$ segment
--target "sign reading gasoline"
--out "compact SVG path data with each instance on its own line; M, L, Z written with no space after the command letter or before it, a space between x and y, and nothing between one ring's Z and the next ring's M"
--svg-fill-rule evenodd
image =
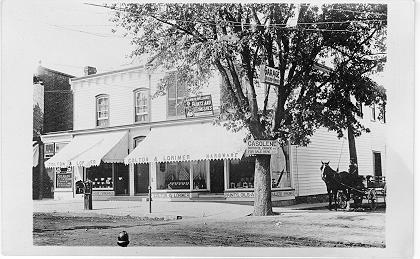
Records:
M187 118L190 117L202 116L209 115L213 115L213 108L211 95L200 95L202 96L198 96L186 98L185 103L185 114Z
M279 144L277 140L249 140L247 143L247 153L248 155L261 154L277 154L279 150Z
M262 65L264 66L261 66L260 77L260 82L268 84L279 85L280 83L280 70L270 67L266 66Z

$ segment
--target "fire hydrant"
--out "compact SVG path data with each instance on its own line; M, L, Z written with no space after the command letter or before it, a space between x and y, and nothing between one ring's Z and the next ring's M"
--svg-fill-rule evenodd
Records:
M119 233L118 238L117 244L122 247L127 247L130 242L129 241L129 237L127 232L125 231L123 231Z

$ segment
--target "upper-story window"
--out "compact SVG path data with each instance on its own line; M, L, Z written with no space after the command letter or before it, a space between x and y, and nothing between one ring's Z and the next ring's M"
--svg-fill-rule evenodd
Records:
M371 112L371 119L372 121L376 121L376 113L375 104L373 104L370 106Z
M382 104L379 109L380 109L380 120L382 123L386 123L386 109L384 104Z
M172 73L170 76L169 84L167 90L167 116L170 117L177 117L184 116L185 114L184 103L184 98L186 95L186 86L179 80L177 75L175 74L177 73Z
M357 111L356 113L358 117L363 118L363 107L361 102L357 102L356 105Z
M96 126L101 127L108 126L109 124L109 96L107 95L102 95L104 94L96 96Z
M148 89L138 89L134 91L134 99L135 111L134 118L135 122L148 122L149 120L149 93Z

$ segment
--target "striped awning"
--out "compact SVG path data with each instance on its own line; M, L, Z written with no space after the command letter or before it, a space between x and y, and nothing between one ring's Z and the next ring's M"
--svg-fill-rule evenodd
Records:
M39 145L37 141L33 141L33 167L34 167L38 166L39 160Z
M48 168L55 167L82 166L87 168L93 166L98 166L101 162L108 163L118 163L123 162L128 153L128 142L127 131L117 131L119 132L98 133L75 136L72 141L63 148L60 152L55 155L44 164Z
M227 131L225 128L207 123L208 124L188 124L153 128L149 134L123 161L127 164L147 163L158 162L173 162L184 161L207 160L240 159L243 155L246 149L246 142L243 141L246 136L246 131L235 132Z

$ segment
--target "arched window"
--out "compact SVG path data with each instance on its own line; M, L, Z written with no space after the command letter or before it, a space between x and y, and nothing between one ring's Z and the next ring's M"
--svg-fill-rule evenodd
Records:
M148 122L149 120L149 89L136 89L134 92L134 113L135 111L134 117L134 121L137 122Z
M96 96L96 126L99 127L104 127L109 126L109 96L104 94L103 94Z

